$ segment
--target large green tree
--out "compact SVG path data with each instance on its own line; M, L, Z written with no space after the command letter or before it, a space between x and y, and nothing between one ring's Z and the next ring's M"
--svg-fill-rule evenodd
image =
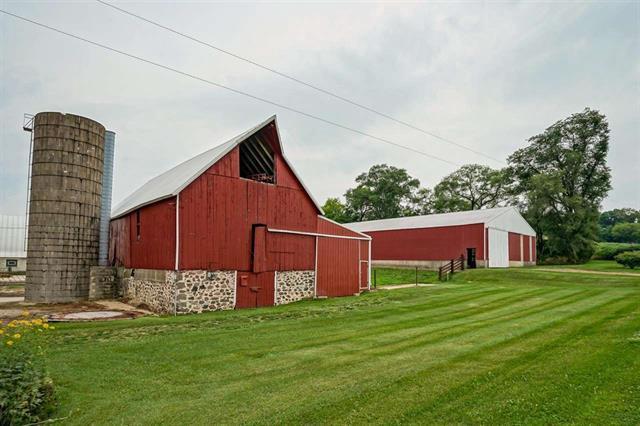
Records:
M431 201L433 211L439 213L482 209L496 207L507 201L509 195L507 181L504 170L496 170L484 165L472 164L462 166L458 170L443 178L440 183L435 186Z
M346 205L341 202L336 196L332 198L328 198L322 208L326 217L340 223L344 223L350 221L346 211Z
M599 218L600 234L600 238L605 241L609 241L622 242L612 235L612 231L613 227L619 224L635 224L640 223L640 211L632 208L623 208L602 212Z
M346 214L350 221L362 221L414 215L419 213L419 204L425 195L420 189L420 181L410 176L405 169L398 168L384 164L371 166L368 172L360 174L356 179L356 187L350 189L345 193L346 205Z
M612 241L620 242L625 243L640 243L640 223L618 223L612 227L611 232Z
M526 216L538 234L538 252L541 257L561 257L572 263L587 261L593 253L593 241L597 238L599 209L600 204L611 188L610 170L606 162L609 139L609 127L605 116L597 111L588 108L548 127L543 133L530 138L528 146L518 150L509 157L509 175L515 184L514 190L526 208Z

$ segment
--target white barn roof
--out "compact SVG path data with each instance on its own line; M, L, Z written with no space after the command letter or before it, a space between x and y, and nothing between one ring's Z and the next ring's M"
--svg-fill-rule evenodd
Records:
M26 221L24 216L16 216L0 215L0 257L5 257L26 258L25 243Z
M475 224L483 224L489 228L494 228L530 236L536 236L535 232L514 206L497 208L438 214L396 218L350 223L344 225L355 231L364 232L409 229L429 228Z
M176 195L234 148L271 123L275 124L282 156L317 208L322 213L321 207L310 192L291 164L286 158L283 150L277 123L275 115L261 123L222 144L200 154L151 179L118 204L112 211L111 215L112 219L125 215L138 208Z

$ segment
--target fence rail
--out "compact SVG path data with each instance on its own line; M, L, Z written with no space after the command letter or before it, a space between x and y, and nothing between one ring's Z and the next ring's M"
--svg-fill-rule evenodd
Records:
M461 255L458 259L453 259L445 264L439 268L438 273L438 277L440 281L447 279L457 271L463 271L465 268L465 261L464 256Z

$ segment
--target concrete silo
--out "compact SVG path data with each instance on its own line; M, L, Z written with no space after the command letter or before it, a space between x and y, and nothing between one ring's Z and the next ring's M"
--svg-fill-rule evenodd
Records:
M55 112L44 112L36 115L33 122L33 143L28 233L27 268L25 291L25 300L32 302L62 302L87 299L89 290L89 268L98 264L100 225L104 164L105 128L100 123L80 116Z

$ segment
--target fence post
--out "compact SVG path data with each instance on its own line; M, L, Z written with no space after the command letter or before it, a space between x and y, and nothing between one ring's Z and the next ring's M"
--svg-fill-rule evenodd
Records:
M460 256L461 266L461 270L464 271L465 267L464 256L462 255Z
M452 276L454 273L454 261L453 258L450 262L450 267Z

